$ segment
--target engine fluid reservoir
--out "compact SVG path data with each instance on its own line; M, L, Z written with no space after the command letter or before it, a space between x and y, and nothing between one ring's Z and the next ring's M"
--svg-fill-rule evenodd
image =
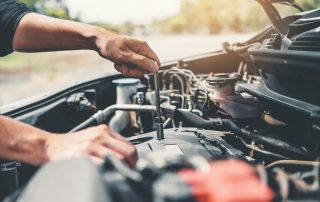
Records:
M263 104L259 102L256 98L252 97L253 96L248 97L235 93L235 87L238 82L241 81L241 76L237 73L223 73L219 74L206 78L206 83L208 87L209 93L209 97L218 107L226 112L235 119L246 118L255 118L260 117L263 110Z
M121 79L118 79L113 81L114 84L117 84L117 99L116 104L131 104L131 100L130 99L133 94L137 92L137 88L140 81L139 79L129 78L125 78ZM114 131L119 132L120 132L126 128L126 127L130 122L130 112L118 111L117 111L110 121L109 125Z

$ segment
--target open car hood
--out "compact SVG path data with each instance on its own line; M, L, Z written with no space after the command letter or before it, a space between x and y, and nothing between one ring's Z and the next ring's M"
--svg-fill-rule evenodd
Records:
M294 7L295 8L302 12L303 10L303 8L294 0L268 0L273 3L278 3Z
M279 25L279 22L281 22L282 18L279 12L273 4L278 3L294 7L295 8L302 12L303 10L302 8L296 1L292 0L254 0L256 1L262 6L266 13L273 25L277 32L283 34L283 35L286 33L282 33L281 29L281 25Z

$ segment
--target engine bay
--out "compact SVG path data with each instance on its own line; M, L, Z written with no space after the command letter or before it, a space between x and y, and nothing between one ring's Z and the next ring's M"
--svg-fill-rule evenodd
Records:
M126 135L128 139L137 149L139 159L136 169L131 169L111 155L107 157L104 164L98 169L85 159L80 159L50 164L38 171L20 197L32 201L41 201L45 199L51 201L59 200L68 185L72 191L92 187L80 195L85 198L89 196L104 201L250 201L286 201L313 200L319 198L318 177L320 164L317 160L319 152L318 139L319 131L313 126L317 124L306 116L306 110L294 110L303 101L293 100L289 103L282 100L285 96L274 93L263 84L263 79L258 75L253 75L241 70L244 64L240 64L238 72L222 73L196 74L179 61L176 65L160 72L161 121L163 125L163 138L157 133L156 120L155 94L152 74L142 79L122 78L112 80L116 95L116 102L99 111L95 106L91 116L70 131L76 131L88 127L105 123L120 133ZM68 96L69 107L74 105L74 99L79 100L77 111L87 110L92 107L90 96L94 91L85 90L80 97L79 93ZM42 190L45 184L56 191L44 196L33 190ZM53 179L52 173L57 173L62 176L58 181ZM87 180L88 185L77 184L78 179ZM297 118L287 116L292 113L298 113ZM56 188L60 183L74 183ZM66 201L75 199L67 196ZM228 193L221 194L226 188ZM292 110L284 110L285 106ZM292 106L293 101L298 104ZM100 185L106 189L102 191ZM303 103L312 106L318 108L314 105Z
M66 186L76 193L80 190L86 190L87 201L214 201L317 201L320 197L319 174L320 138L319 43L320 9L272 21L273 25L246 42L233 44L223 43L223 50L170 62L163 65L158 73L160 104L160 117L157 117L157 105L154 74L148 74L139 79L124 78L120 75L110 75L69 88L17 109L7 110L7 115L34 126L57 133L72 132L101 124L105 124L123 135L136 147L139 158L137 168L131 169L110 155L98 170L86 160L75 160L48 165L40 169L21 163L11 162L1 163L2 170L15 172L6 175L8 183L14 178L13 186L21 186L30 183L21 194L32 202L45 200L36 193L42 193L43 185L55 190L49 198L53 201L60 201L55 196L64 196ZM50 177L53 173L61 174L61 178L70 180L56 182ZM71 197L64 201L86 201L83 197L75 199ZM163 125L163 133L156 130L159 122ZM88 186L76 182L85 178Z

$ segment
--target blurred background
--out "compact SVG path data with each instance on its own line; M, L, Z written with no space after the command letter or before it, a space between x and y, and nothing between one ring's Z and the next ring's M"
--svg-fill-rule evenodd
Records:
M115 0L92 0L88 1L70 0L20 0L35 12L50 16L93 24L147 41L162 61L167 61L221 49L221 44L226 41L231 42L241 42L252 36L270 23L263 10L254 0ZM114 71L112 63L99 57L94 51L70 51L68 52L34 53L14 53L6 57L0 58L0 106L39 94L55 91L77 83L92 79ZM320 0L296 0L304 9L308 10L320 7ZM282 5L278 5L283 16L296 12L296 10Z

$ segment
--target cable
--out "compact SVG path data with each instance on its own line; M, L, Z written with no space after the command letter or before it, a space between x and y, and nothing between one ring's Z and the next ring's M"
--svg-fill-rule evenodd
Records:
M156 112L156 107L152 105L141 105L123 104L115 104L117 105L112 105L106 108L102 111L100 110L93 115L88 119L70 131L68 133L78 131L85 128L92 126L97 125L101 123L107 119L111 114L118 110L125 111L129 111L148 112Z
M177 78L178 82L179 81L181 89L181 92L184 96L184 94L188 94L184 91L188 89L185 89L184 83L183 79L179 76L177 75L179 74L174 73L176 74L172 74L170 77L170 82L173 86L173 79L174 77Z
M260 148L256 146L247 144L241 137L237 136L236 138L238 138L246 148L250 149L263 154L268 155L281 159L289 159L289 158L280 154L279 154L265 150Z
M234 122L230 119L222 119L218 118L206 120L190 112L181 110L182 109L177 109L174 114L175 114L174 119L182 121L186 126L206 129L213 130L226 131L230 131L242 137L251 139L266 145L271 148L291 153L296 158L308 159L311 160L317 158L318 156L317 154L300 149L300 148L278 139L273 138L263 135L259 135L252 132L246 129L240 127Z
M264 167L269 168L271 168L276 166L287 165L305 166L312 166L310 167L320 166L320 162L318 161L310 161L294 160L281 160L274 162Z

